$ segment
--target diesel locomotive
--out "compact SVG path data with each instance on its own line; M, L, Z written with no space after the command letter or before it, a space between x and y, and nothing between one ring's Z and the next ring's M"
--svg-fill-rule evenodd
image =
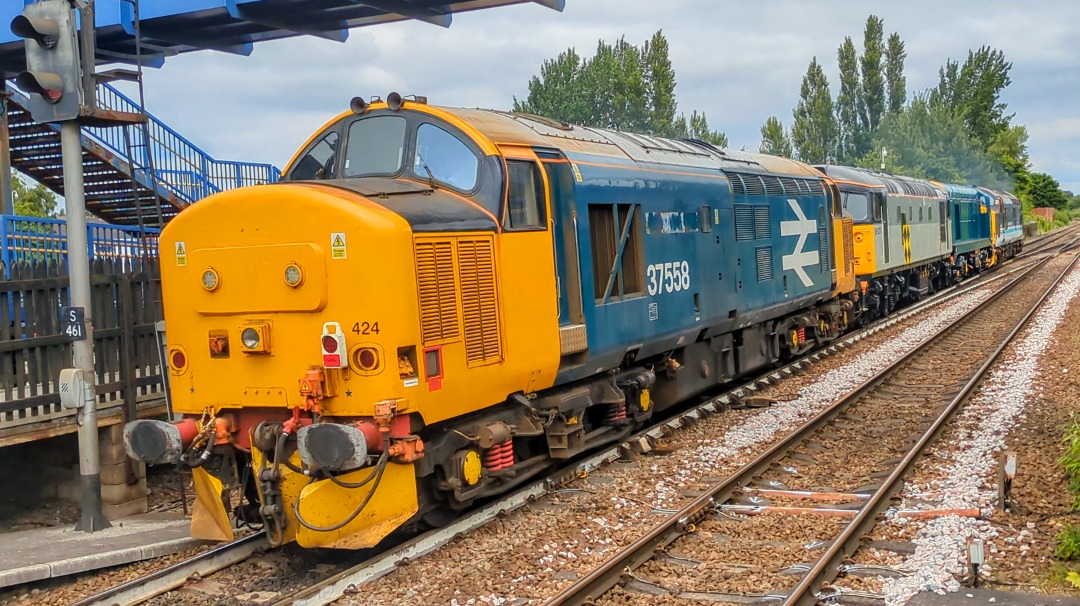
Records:
M140 420L124 428L129 455L150 464L181 462L191 467L198 498L191 522L194 537L229 540L239 515L257 516L273 543L351 549L371 547L404 525L440 525L452 513L512 488L596 446L624 439L653 415L694 395L838 338L851 325L994 263L994 242L979 240L970 252L952 230L984 210L957 211L968 203L1008 205L1003 194L958 188L729 150L692 140L680 141L573 125L541 117L488 110L437 107L393 94L370 104L359 99L310 138L287 165L282 183L222 192L184 210L161 233L162 288L168 334L166 353L175 422Z

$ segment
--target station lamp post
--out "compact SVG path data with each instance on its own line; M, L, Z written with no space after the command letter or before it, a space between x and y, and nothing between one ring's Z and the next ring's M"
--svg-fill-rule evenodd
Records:
M110 527L102 508L93 350L93 338L85 200L83 183L81 134L78 120L87 102L73 5L67 0L39 0L26 6L22 14L11 22L11 32L25 40L27 70L17 76L16 85L29 94L29 109L34 120L40 123L60 123L64 174L71 306L62 310L61 324L73 342L74 368L62 371L60 379L61 400L64 407L77 408L81 487L81 518L75 530L90 532ZM83 36L93 36L93 12L83 14ZM89 58L92 73L93 57Z

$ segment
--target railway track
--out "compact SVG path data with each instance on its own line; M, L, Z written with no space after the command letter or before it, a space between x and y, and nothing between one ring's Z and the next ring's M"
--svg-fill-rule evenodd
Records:
M1080 258L1075 256L1046 288L1043 281L1027 279L1044 267L1049 258L1027 270L971 312L940 330L932 339L888 367L664 521L544 604L552 606L592 604L734 602L804 605L839 596L839 590L827 587L842 571L841 563L858 549L862 539L878 522L918 457L966 401L994 362ZM975 512L895 512L900 515L979 514ZM810 554L817 554L809 565L805 561Z
M981 275L974 280L942 292L894 314L822 350L810 354L784 367L765 374L682 412L641 432L619 445L609 448L469 514L442 528L417 537L355 566L347 568L299 591L280 598L274 606L326 604L352 592L358 587L442 546L457 536L466 533L557 489L572 480L623 456L627 450L645 450L668 433L705 416L733 407L754 396L758 390L807 369L832 354L845 349L866 338L928 309L971 291L1030 270L1036 264L1029 262L1016 268ZM268 549L268 545L261 535L253 535L220 546L151 574L83 599L72 606L111 606L137 604L182 586L190 580L204 577L244 561Z

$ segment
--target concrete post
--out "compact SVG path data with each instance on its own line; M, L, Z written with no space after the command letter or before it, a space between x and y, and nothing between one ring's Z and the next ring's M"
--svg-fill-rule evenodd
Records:
M64 172L64 195L66 203L66 212L71 305L85 309L86 338L73 342L74 366L82 371L85 381L83 404L78 410L81 498L82 516L75 530L91 532L111 526L102 511L102 503L96 399L94 395L93 323L92 316L86 217L83 181L82 149L79 124L74 121L62 122L61 137Z

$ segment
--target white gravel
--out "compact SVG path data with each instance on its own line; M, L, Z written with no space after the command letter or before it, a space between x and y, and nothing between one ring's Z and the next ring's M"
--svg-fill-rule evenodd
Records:
M944 326L967 313L990 295L990 291L980 290L963 296L943 309L927 314L926 319L893 339L861 355L853 362L832 370L801 390L795 399L779 403L735 426L718 438L701 440L695 448L684 448L674 455L682 458L675 476L657 482L652 495L654 507L663 508L673 506L682 492L701 478L719 472L724 462L763 442L771 440L778 434L797 427L881 370L919 345Z
M955 438L939 452L929 455L949 461L936 478L923 485L909 485L905 490L905 499L918 499L924 506L928 502L941 509L979 507L985 517L993 514L997 496L996 480L998 453L1004 449L1009 431L1021 420L1034 395L1033 384L1039 373L1041 357L1071 302L1080 290L1080 270L1071 272L1044 304L1020 337L1007 359L992 370L980 390L967 404L955 421ZM961 590L957 578L967 574L966 541L971 536L980 536L989 545L987 571L991 570L996 546L989 546L990 539L999 534L988 522L954 516L946 516L925 521L891 517L890 524L917 524L916 552L904 561L902 568L914 573L910 577L885 579L884 591L888 606L902 605L919 591L932 591L942 595ZM1018 543L1022 552L1031 538L1030 532L1023 529L1015 539L1005 539L1008 544Z

